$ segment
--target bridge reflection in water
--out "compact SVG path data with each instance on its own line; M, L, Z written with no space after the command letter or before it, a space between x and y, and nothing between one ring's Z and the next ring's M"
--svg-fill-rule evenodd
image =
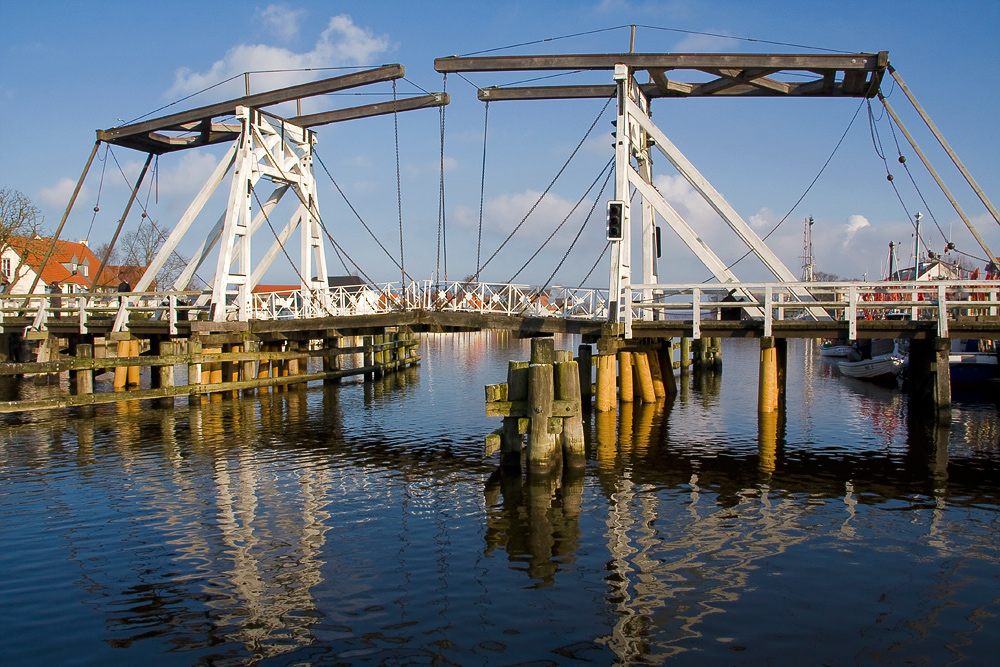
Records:
M671 402L620 405L617 413L593 413L587 429L588 468L547 476L512 475L481 459L482 435L489 427L478 390L511 358L522 357L526 342L495 335L425 336L422 366L371 382L357 382L152 410L137 402L95 407L91 416L52 412L8 418L1 424L0 566L23 583L0 591L2 608L53 609L53 622L74 621L91 633L46 633L22 617L8 621L10 656L139 661L170 651L185 663L235 664L250 661L383 663L445 659L458 664L575 658L608 662L654 661L680 653L706 661L781 655L804 647L827 660L859 655L903 661L916 656L982 658L993 640L977 619L996 612L996 478L1000 465L996 405L960 405L951 428L915 422L898 394L859 391L833 376L808 346L796 342L789 351L811 365L792 372L787 411L757 424L752 389L742 398L739 378L757 365L755 341L727 343L727 383L709 374L691 378Z

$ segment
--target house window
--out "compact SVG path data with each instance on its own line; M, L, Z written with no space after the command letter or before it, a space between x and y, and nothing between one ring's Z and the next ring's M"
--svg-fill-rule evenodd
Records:
M5 257L0 260L0 271L5 279L9 279L11 275L11 260L9 257Z

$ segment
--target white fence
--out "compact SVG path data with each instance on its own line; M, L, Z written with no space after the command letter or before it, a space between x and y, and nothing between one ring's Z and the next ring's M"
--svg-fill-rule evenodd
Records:
M998 315L1000 281L935 281L931 282L663 284L630 286L631 308L621 308L616 315L625 325L629 336L633 320L680 319L693 321L696 338L702 321L753 316L763 320L764 335L771 335L773 322L795 319L829 319L848 322L851 339L856 335L858 320L900 318L937 321L939 335L947 336L949 319L959 315ZM568 318L595 321L609 321L608 290L574 289L555 286L542 289L524 285L470 282L437 283L426 281L331 288L327 291L299 290L253 294L252 319L267 320L295 319L372 314L420 310L466 312L511 316ZM176 333L178 321L211 319L208 292L170 292L146 293L100 293L6 296L0 303L0 324L5 318L31 316L33 329L44 330L51 319L78 321L80 333L87 333L89 321L100 319L103 328L111 318L117 329L127 329L129 321L167 321L171 333ZM228 322L238 319L238 309L231 303L221 317ZM815 300L800 302L794 291L808 288Z

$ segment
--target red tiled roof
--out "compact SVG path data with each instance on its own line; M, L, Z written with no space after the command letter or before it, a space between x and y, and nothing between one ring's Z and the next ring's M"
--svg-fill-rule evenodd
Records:
M35 238L11 237L8 242L12 249L21 256L21 260L35 272L40 274L40 282L48 285L54 282L64 285L77 285L84 291L89 289L93 280L93 275L84 276L82 271L73 271L64 265L73 263L75 258L77 265L87 265L89 272L97 270L101 262L85 243L61 240L57 240L53 248L48 263L39 271L42 262L52 242L51 238ZM120 280L106 268L95 286L99 288L117 288Z

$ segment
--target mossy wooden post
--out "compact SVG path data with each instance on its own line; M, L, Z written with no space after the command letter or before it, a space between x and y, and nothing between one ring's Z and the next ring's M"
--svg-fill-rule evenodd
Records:
M523 440L519 424L520 419L516 417L503 417L501 440L501 466L520 468ZM507 383L508 391L507 401L526 401L528 397L528 376L529 362L521 361L510 361L508 365Z
M909 397L910 413L923 420L943 425L951 424L951 394L949 360L950 339L936 337L932 339L915 339L910 342L909 353Z
M198 363L189 362L187 366L187 384L191 386L201 384L202 380L202 365ZM187 353L191 358L202 353L202 342L194 338L189 338L187 342ZM196 404L200 402L201 398L200 394L189 394L189 404Z
M673 366L673 341L669 339L662 342L657 352L657 357L661 373L661 379L663 383L665 394L667 396L676 394L678 390Z
M680 355L679 368L681 376L686 376L690 374L691 352L691 338L681 337L680 340Z
M618 382L620 397L621 402L632 402L634 399L634 379L631 353L624 351L619 351L617 356L618 360L618 373L619 377Z
M272 378L273 369L272 371L273 363L268 359L262 358L258 364L257 373L258 380ZM263 343L260 347L262 354L272 353L275 347L273 343ZM271 392L271 386L260 386L260 394Z
M556 440L550 428L554 395L554 385L552 364L554 360L554 341L550 338L533 338L531 346L531 361L528 374L529 386L528 390L529 438L527 457L529 469L546 469L556 463Z
M560 400L574 402L578 406L574 415L562 419L561 448L564 466L571 468L580 468L586 465L585 441L582 420L582 415L579 366L577 362L572 360L571 352L565 351L566 356L561 358L558 352L554 368L554 385L555 397Z
M140 379L141 367L137 365L128 366L127 375L127 387L138 387L140 384ZM140 340L133 338L129 341L129 357L138 358L140 355Z
M241 380L253 380L256 376L255 359L247 359L242 362ZM245 352L258 354L261 346L258 341L246 340L243 347ZM242 395L245 397L255 396L256 391L254 387L249 387L243 390Z
M327 373L333 373L341 369L341 360L338 352L335 352L340 345L340 338L336 337L323 338L322 346L327 351L323 358L323 370ZM337 377L328 377L323 380L324 384L340 384L341 378Z
M760 341L760 353L758 395L758 413L764 413L778 411L778 404L777 353L773 337L762 337Z
M74 390L76 394L89 394L93 393L93 379L94 375L92 369L80 369L75 372ZM94 349L92 344L76 344L75 355L78 360L89 360L93 359L93 351Z
M711 339L711 362L712 370L717 373L721 373L723 364L722 359L722 355L721 338L715 337Z
M373 336L362 336L363 358L363 367L370 368L374 366L374 361ZM364 381L372 381L374 377L373 371L368 371L364 373Z
M154 377L156 378L156 387L163 389L172 389L175 385L174 367L173 364L164 364L155 369L151 367L151 384ZM173 355L174 351L174 343L169 340L164 340L159 342L158 349L158 355L164 357ZM174 406L174 396L167 396L157 400L158 407L170 408Z
M617 396L616 369L616 356L611 354L600 354L597 358L597 385L596 408L598 412L609 412L615 409Z
M588 344L581 344L578 348L578 365L580 378L581 402L581 407L587 410L591 409L592 401L593 366L592 347Z

